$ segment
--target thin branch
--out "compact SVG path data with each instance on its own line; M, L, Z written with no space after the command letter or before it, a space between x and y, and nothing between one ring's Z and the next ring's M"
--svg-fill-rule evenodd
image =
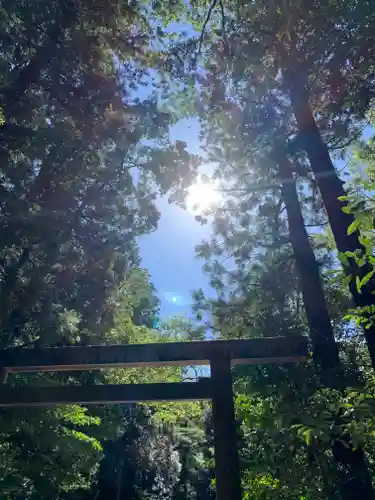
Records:
M200 36L197 55L200 55L201 53L205 32L210 19L213 11L215 7L218 2L218 0L213 0L213 1L209 9L205 20L203 26Z
M370 125L370 121L366 121L366 122L362 128L356 133L354 137L351 138L343 144L340 144L340 140L336 141L337 142L332 145L328 147L330 151L332 151L346 148L358 140L361 136L366 127Z
M318 227L325 226L329 224L329 221L326 221L318 223L305 224L305 227Z
M222 0L219 0L219 3L221 12L222 30L222 34L225 45L227 45L226 30L226 21L225 14L224 5Z

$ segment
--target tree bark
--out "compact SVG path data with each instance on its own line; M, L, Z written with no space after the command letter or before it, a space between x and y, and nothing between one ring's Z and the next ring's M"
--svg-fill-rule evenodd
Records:
M282 195L287 214L290 238L300 281L303 300L311 336L314 359L326 386L333 385L337 387L343 382L342 369L332 327L322 286L320 274L313 250L306 230L293 175L294 167L285 156L279 164L280 174L282 181Z
M359 240L359 231L348 234L348 229L354 220L354 215L342 212L342 208L347 204L337 198L346 195L342 182L338 176L330 156L328 148L323 140L314 117L309 103L308 94L304 84L292 70L286 70L284 74L285 83L289 89L292 108L298 125L302 146L308 156L313 173L321 194L328 218L336 243L338 251L342 253L349 251L354 252L358 250L365 251ZM354 278L352 279L349 286L355 305L361 307L375 304L375 296L372 292L375 288L375 279L373 278L358 291ZM353 259L349 258L349 266L344 266L345 273L363 278L372 269L370 265L359 267ZM368 329L364 329L364 333L372 364L375 370L375 324Z
M285 156L279 163L280 175L282 179L282 195L288 218L289 232L301 285L302 293L312 341L314 359L326 387L331 387L343 390L345 386L345 380L329 315L316 259L306 230L293 175L293 166ZM344 434L333 442L332 451L337 466L342 500L354 500L358 498L375 499L375 494L363 449L352 450L350 443L350 436Z

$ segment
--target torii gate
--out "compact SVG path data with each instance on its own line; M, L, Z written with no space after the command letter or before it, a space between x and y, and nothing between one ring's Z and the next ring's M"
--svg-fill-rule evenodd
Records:
M306 359L308 351L306 337L272 337L243 340L228 340L146 344L33 348L11 348L0 352L1 383L5 384L8 373L29 372L72 371L133 367L177 365L210 365L212 376L192 382L116 385L73 386L49 387L14 387L0 385L0 407L35 406L47 406L72 403L91 404L124 403L147 401L196 400L212 400L212 408L215 454L215 468L217 500L242 500L239 468L231 370L231 364L259 364L297 362Z

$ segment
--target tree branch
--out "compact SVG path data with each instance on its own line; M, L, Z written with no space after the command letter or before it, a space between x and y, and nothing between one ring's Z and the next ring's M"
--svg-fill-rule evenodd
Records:
M329 224L329 221L326 221L318 223L305 224L305 227L318 227L325 226Z
M333 145L328 146L329 150L332 151L336 150L343 149L349 146L359 139L362 135L362 134L366 127L370 125L370 121L366 121L365 125L352 137L348 139L345 143L341 144L340 145L340 140L336 141Z
M226 30L226 21L225 14L224 5L222 0L219 0L219 3L221 12L222 30L222 34L225 45L227 45Z
M203 41L206 29L210 19L213 11L215 7L218 2L218 0L213 0L212 4L211 4L204 22L200 36L199 40L197 56L201 54L202 44L203 46Z

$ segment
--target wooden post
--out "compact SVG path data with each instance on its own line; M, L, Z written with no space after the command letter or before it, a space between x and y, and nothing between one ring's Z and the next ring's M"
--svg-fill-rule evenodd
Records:
M229 352L233 364L261 364L294 362L306 360L308 349L306 338L302 337L273 337L271 338L182 342L168 342L153 344L138 344L56 347L34 348L11 348L0 351L0 366L6 367L10 372L32 372L90 370L127 367L160 366L176 365L181 366L210 364L211 359L222 352Z
M4 367L0 367L0 385L4 385L6 383L8 375L8 370Z
M212 394L211 383L210 379L202 379L196 382L187 382L139 384L113 385L108 384L98 385L86 385L52 386L46 387L36 386L25 386L11 387L4 385L0 387L0 407L50 406L64 404L114 404L131 403L139 401L164 401L187 400L209 400Z
M241 485L238 455L238 441L236 428L231 371L231 361L229 352L216 355L211 361L211 375L213 388L212 405L213 426L214 430L215 462L216 488L217 500L241 500Z

